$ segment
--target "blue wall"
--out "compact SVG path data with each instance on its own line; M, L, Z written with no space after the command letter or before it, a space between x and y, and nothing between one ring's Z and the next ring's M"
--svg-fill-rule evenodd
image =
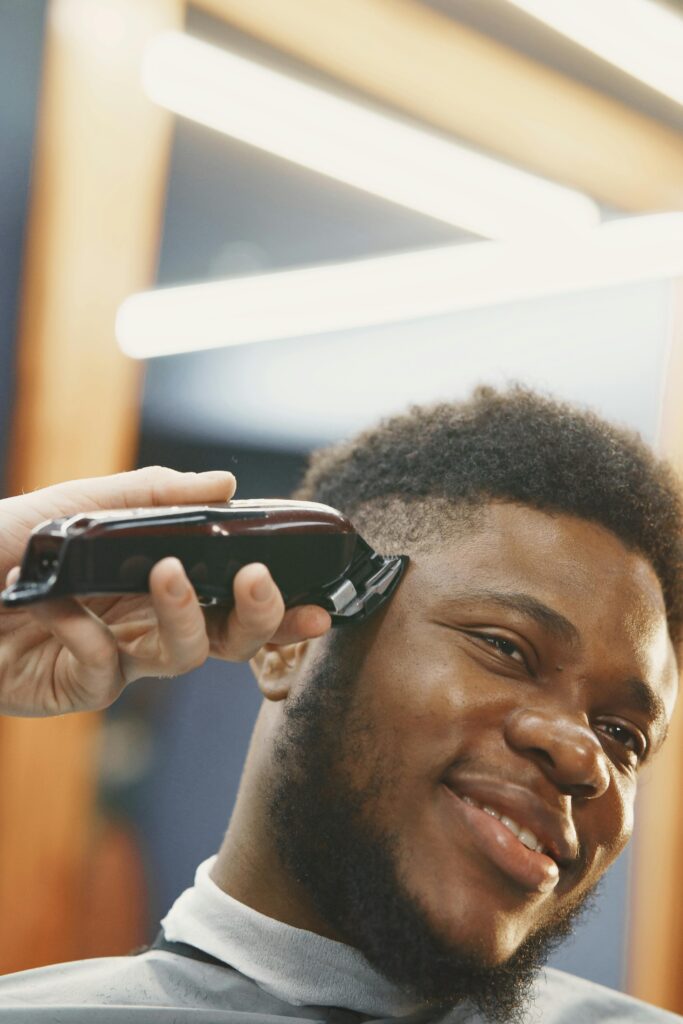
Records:
M8 441L14 392L15 342L18 314L21 267L34 136L34 126L40 78L45 0L3 0L0 4L0 481L4 482Z

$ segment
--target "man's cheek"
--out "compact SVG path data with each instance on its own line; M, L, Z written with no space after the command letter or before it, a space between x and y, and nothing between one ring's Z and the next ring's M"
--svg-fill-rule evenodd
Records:
M612 807L595 816L598 823L596 838L596 846L599 852L599 860L605 871L626 848L632 837L634 825L634 797L630 795L624 799L612 800ZM580 828L581 821L580 816L576 815Z

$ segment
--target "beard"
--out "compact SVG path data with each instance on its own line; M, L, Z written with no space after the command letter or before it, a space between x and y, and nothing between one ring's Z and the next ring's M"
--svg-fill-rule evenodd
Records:
M354 680L361 663L357 635L334 633L300 694L287 705L283 730L274 748L274 770L267 802L276 848L284 868L302 885L322 919L404 993L431 1006L448 1008L468 1000L485 1018L497 1024L522 1024L536 977L552 951L572 932L577 922L594 904L597 886L570 902L551 921L532 932L506 961L492 965L485 956L449 943L436 931L424 909L401 880L398 839L372 822L378 797L391 791L395 774L385 762L376 764L371 784L361 789L352 785L346 765L367 761L373 738L372 725L354 705Z

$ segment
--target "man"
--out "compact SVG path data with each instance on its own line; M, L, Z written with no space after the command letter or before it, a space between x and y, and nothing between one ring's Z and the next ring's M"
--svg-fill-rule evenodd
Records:
M286 613L263 567L247 566L235 582L237 606L227 625L203 617L176 562L167 559L151 573L152 607L145 629L130 630L143 601L37 607L21 653L17 626L3 641L6 670L5 713L51 713L110 703L130 679L162 667L177 672L207 656L249 657L265 700L254 731L236 806L223 845L167 915L156 948L135 957L86 961L25 972L0 980L0 1024L11 1021L146 1021L229 1022L413 1020L573 1021L674 1021L675 1016L541 965L589 903L599 879L629 841L638 773L660 750L674 708L683 601L680 573L681 502L675 481L638 440L580 411L519 389L503 395L482 388L468 403L415 410L315 458L299 495L340 507L377 549L410 555L410 566L390 604L363 625L328 632L325 613L312 607ZM217 498L227 479L182 484L174 501ZM82 507L111 500L116 483L83 484Z

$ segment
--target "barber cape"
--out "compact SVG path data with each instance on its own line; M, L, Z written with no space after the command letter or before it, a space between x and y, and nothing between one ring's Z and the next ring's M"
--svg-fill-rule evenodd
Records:
M193 887L182 894L163 921L163 946L134 956L92 959L35 969L0 978L0 1024L160 1024L266 1024L316 1022L344 1024L401 1020L401 1024L484 1024L466 1004L446 1012L418 1006L381 975L355 949L264 916L228 896L210 878L213 857L199 866ZM679 1017L598 985L550 968L539 974L528 1016L529 1024L591 1024L595 1022L662 1024L683 1020Z

